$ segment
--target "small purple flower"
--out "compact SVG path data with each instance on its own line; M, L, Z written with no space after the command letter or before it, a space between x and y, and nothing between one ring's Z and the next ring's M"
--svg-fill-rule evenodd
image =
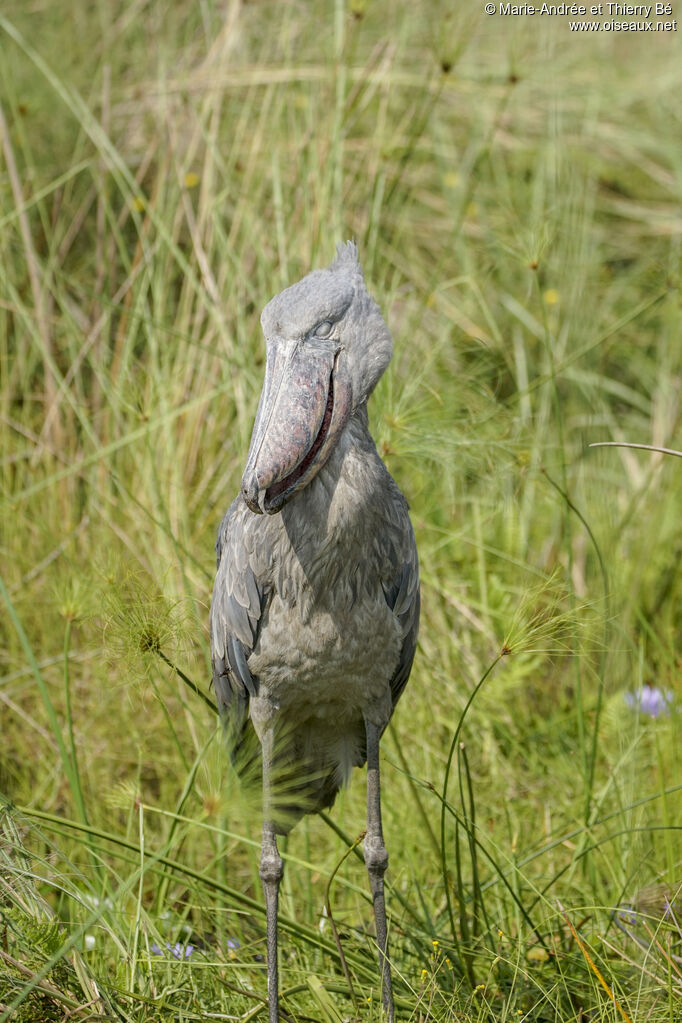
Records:
M631 692L624 692L625 703L632 709L653 718L669 714L673 700L673 694L671 690L662 690L647 684Z
M183 945L179 942L172 946L168 943L167 946L174 958L179 959L188 959L194 951L194 946L190 944Z
M166 947L174 958L178 960L189 958L195 950L194 946L190 944L184 945L178 942L174 946L169 943L166 943ZM153 955L159 956L163 955L163 951L158 944L154 943L150 949Z
M631 926L635 926L637 923L637 915L633 906L628 904L623 904L618 907L617 914L622 922Z

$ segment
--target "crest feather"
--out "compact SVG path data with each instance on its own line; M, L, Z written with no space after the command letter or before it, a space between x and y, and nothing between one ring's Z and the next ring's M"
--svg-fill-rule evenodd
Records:
M337 254L329 268L332 272L347 269L359 273L362 277L362 269L359 261L357 244L354 241L350 240L344 243L341 242L337 243Z

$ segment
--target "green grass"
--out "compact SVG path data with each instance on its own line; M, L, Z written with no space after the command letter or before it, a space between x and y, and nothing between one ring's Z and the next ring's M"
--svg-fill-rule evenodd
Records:
M234 780L211 708L185 684L174 665L209 697L207 623L217 526L239 483L264 370L259 310L278 289L332 258L337 240L357 239L367 279L395 335L396 355L370 406L374 433L391 471L410 500L422 565L422 629L413 675L382 746L392 955L399 1020L410 1021L675 1021L682 1003L679 880L682 876L679 680L682 599L679 459L645 451L588 447L591 442L625 440L680 449L682 432L680 63L677 36L574 36L562 19L487 18L479 5L389 3L71 3L68 8L8 0L0 16L0 302L1 658L0 1021L263 1019L264 910L258 877L259 797ZM291 1020L381 1019L367 878L357 850L343 859L364 825L364 779L358 771L328 817L305 820L288 839L282 902L282 1006ZM623 694L645 684L676 692L671 713L654 719L629 708ZM328 893L353 984L349 989L323 908Z

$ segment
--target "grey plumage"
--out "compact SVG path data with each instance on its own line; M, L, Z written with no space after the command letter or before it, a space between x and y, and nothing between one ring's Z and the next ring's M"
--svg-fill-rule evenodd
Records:
M217 545L217 571L210 618L214 686L235 752L255 733L263 746L265 815L262 875L270 912L275 905L281 867L274 832L286 833L301 815L330 805L354 766L362 766L370 755L377 776L365 845L370 875L383 908L383 873L387 859L381 835L378 778L378 741L408 680L416 645L419 614L419 584L416 546L405 500L381 460L369 432L366 402L392 355L392 342L379 309L366 290L355 246L348 243L327 270L315 271L268 302L261 319L267 344L266 375L240 495L231 505L220 527ZM383 938L376 917L386 1004L392 1019L392 998ZM277 1020L276 953L268 961L271 985L270 1020Z

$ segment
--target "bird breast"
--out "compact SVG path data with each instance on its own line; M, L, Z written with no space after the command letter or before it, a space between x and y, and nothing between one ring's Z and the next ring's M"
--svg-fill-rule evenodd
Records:
M279 595L274 596L264 618L258 641L249 661L249 669L259 680L259 695L254 702L265 700L273 711L300 721L311 719L337 721L340 727L366 716L383 728L391 714L390 681L398 660L402 638L399 623L390 610L382 593L374 596L363 594L351 609L319 609L304 615L297 604L291 604ZM259 716L259 708L252 706L254 724Z

